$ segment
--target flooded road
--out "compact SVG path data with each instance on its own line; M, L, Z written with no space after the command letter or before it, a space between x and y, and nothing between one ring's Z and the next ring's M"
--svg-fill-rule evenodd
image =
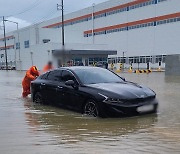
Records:
M21 82L24 72L8 71L10 72L0 71L0 153L5 154L28 154L41 153L45 154L54 153L73 153L82 154L86 153L90 154L99 153L133 153L137 154L142 153L154 153L159 154L180 153L180 79L176 78L165 78L164 73L140 74L122 74L122 76L129 80L146 85L151 88L157 93L157 97L159 101L159 110L157 115L149 115L138 117L129 118L101 119L88 118L81 115L81 114L53 107L33 104L30 98L25 99L21 98Z

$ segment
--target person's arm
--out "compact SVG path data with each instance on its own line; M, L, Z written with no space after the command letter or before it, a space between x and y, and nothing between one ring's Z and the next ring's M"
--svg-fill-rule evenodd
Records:
M27 71L26 76L32 81L33 79L34 81L36 77L31 74L30 71Z
M38 71L37 77L40 76L40 72Z

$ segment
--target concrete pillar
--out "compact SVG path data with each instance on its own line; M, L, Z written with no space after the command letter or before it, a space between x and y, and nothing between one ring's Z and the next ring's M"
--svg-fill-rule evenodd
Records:
M175 54L177 55L167 55L165 61L166 64L165 69L165 75L172 76L180 76L180 54Z

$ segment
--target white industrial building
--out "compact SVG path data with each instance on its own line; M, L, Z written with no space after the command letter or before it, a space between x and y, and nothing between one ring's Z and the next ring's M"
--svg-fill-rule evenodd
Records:
M113 62L116 64L125 62L125 67L128 67L131 63L134 68L139 64L140 67L145 68L148 61L151 67L158 67L160 61L163 68L165 65L165 55L180 54L180 0L111 0L97 5L93 5L87 8L68 14L64 16L65 30L65 52L62 52L61 25L62 27L61 17L56 18L37 24L15 31L6 34L7 46L7 54L9 67L15 65L18 71L19 69L25 70L29 68L32 64L37 66L40 70L46 64L48 60L58 59L59 64L66 63L70 60L77 61L82 61L85 65L100 61L107 61L107 54L109 63ZM5 65L4 44L4 39L2 34L0 37L0 66ZM18 32L20 41L18 43Z

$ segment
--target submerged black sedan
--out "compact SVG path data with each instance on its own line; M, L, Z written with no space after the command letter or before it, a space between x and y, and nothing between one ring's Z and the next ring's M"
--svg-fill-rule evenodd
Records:
M106 69L97 67L78 66L76 67L66 67L53 70L39 76L36 80L31 83L31 96L33 101L37 103L42 103L47 104L54 105L78 111L89 116L98 117L126 116L136 116L141 114L154 113L157 111L158 103L156 99L156 95L154 91L144 86L139 85L135 83L127 81L123 78L112 72Z

